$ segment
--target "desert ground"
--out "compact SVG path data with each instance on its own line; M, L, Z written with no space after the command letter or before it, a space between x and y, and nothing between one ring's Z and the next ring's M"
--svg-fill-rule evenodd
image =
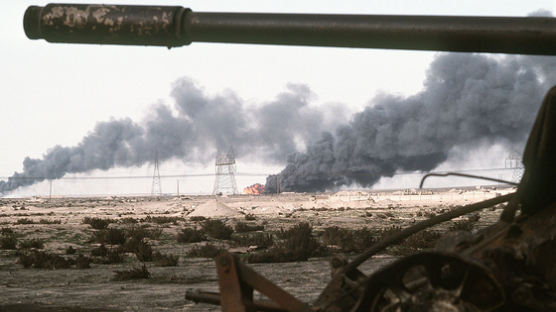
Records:
M509 193L511 188L484 187L476 188L417 191L413 190L383 191L342 191L334 193L286 193L275 195L193 196L165 197L49 198L0 198L0 311L218 311L220 307L186 301L184 295L187 289L219 291L213 259L201 252L205 246L236 252L258 272L306 302L313 302L330 279L329 258L339 252L353 258L364 246L350 246L350 242L334 240L333 234L342 229L371 236L368 241L379 238L386 232L404 227L459 206ZM307 224L314 243L318 245L307 260L276 263L272 261L257 261L253 254L263 253L287 238L284 234L301 223ZM458 227L476 230L496 222L502 207L493 207L471 216L465 216L432 228L428 232L441 233ZM404 254L420 250L422 246L394 247L364 263L359 269L368 274ZM233 232L224 237L209 233L206 222L216 220ZM129 273L144 270L149 273L137 276ZM193 236L204 231L205 236L196 240ZM260 241L264 237L272 239L271 243Z

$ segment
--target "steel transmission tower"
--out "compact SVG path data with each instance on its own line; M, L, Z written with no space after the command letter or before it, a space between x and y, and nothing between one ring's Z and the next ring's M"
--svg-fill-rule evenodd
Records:
M159 168L158 151L155 151L154 164L153 179L152 181L151 196L155 196L156 195L160 196L162 195L161 186L160 175Z
M521 160L522 160L521 156L517 153L512 153L505 161L505 168L512 169L513 169L512 177L512 181L518 183L519 183L522 177L523 173L523 168L524 170Z
M226 193L237 194L237 187L235 179L236 168L235 165L235 156L232 148L226 153L218 153L216 158L215 165L215 181L214 185L213 194L224 194Z

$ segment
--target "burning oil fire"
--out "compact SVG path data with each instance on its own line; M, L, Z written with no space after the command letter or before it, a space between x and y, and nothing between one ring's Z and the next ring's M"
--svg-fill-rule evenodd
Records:
M256 183L252 185L247 187L243 190L243 194L260 194L264 193L265 187L265 186L259 183Z

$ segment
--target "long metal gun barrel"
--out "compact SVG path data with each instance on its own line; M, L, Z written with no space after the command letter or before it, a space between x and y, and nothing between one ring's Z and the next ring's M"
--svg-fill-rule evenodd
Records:
M544 17L488 17L432 16L358 15L287 14L229 13L195 12L179 6L144 6L77 4L49 4L44 7L32 6L27 9L24 19L24 26L27 36L32 39L42 38L51 42L139 45L151 45L172 47L186 45L192 42L217 42L345 47L479 52L556 55L556 18Z

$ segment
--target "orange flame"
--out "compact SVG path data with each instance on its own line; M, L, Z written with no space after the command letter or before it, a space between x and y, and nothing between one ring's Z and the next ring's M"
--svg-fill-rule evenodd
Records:
M247 187L243 190L243 194L254 194L256 195L264 193L264 189L265 189L264 185L263 185L259 183L256 183L252 185Z

